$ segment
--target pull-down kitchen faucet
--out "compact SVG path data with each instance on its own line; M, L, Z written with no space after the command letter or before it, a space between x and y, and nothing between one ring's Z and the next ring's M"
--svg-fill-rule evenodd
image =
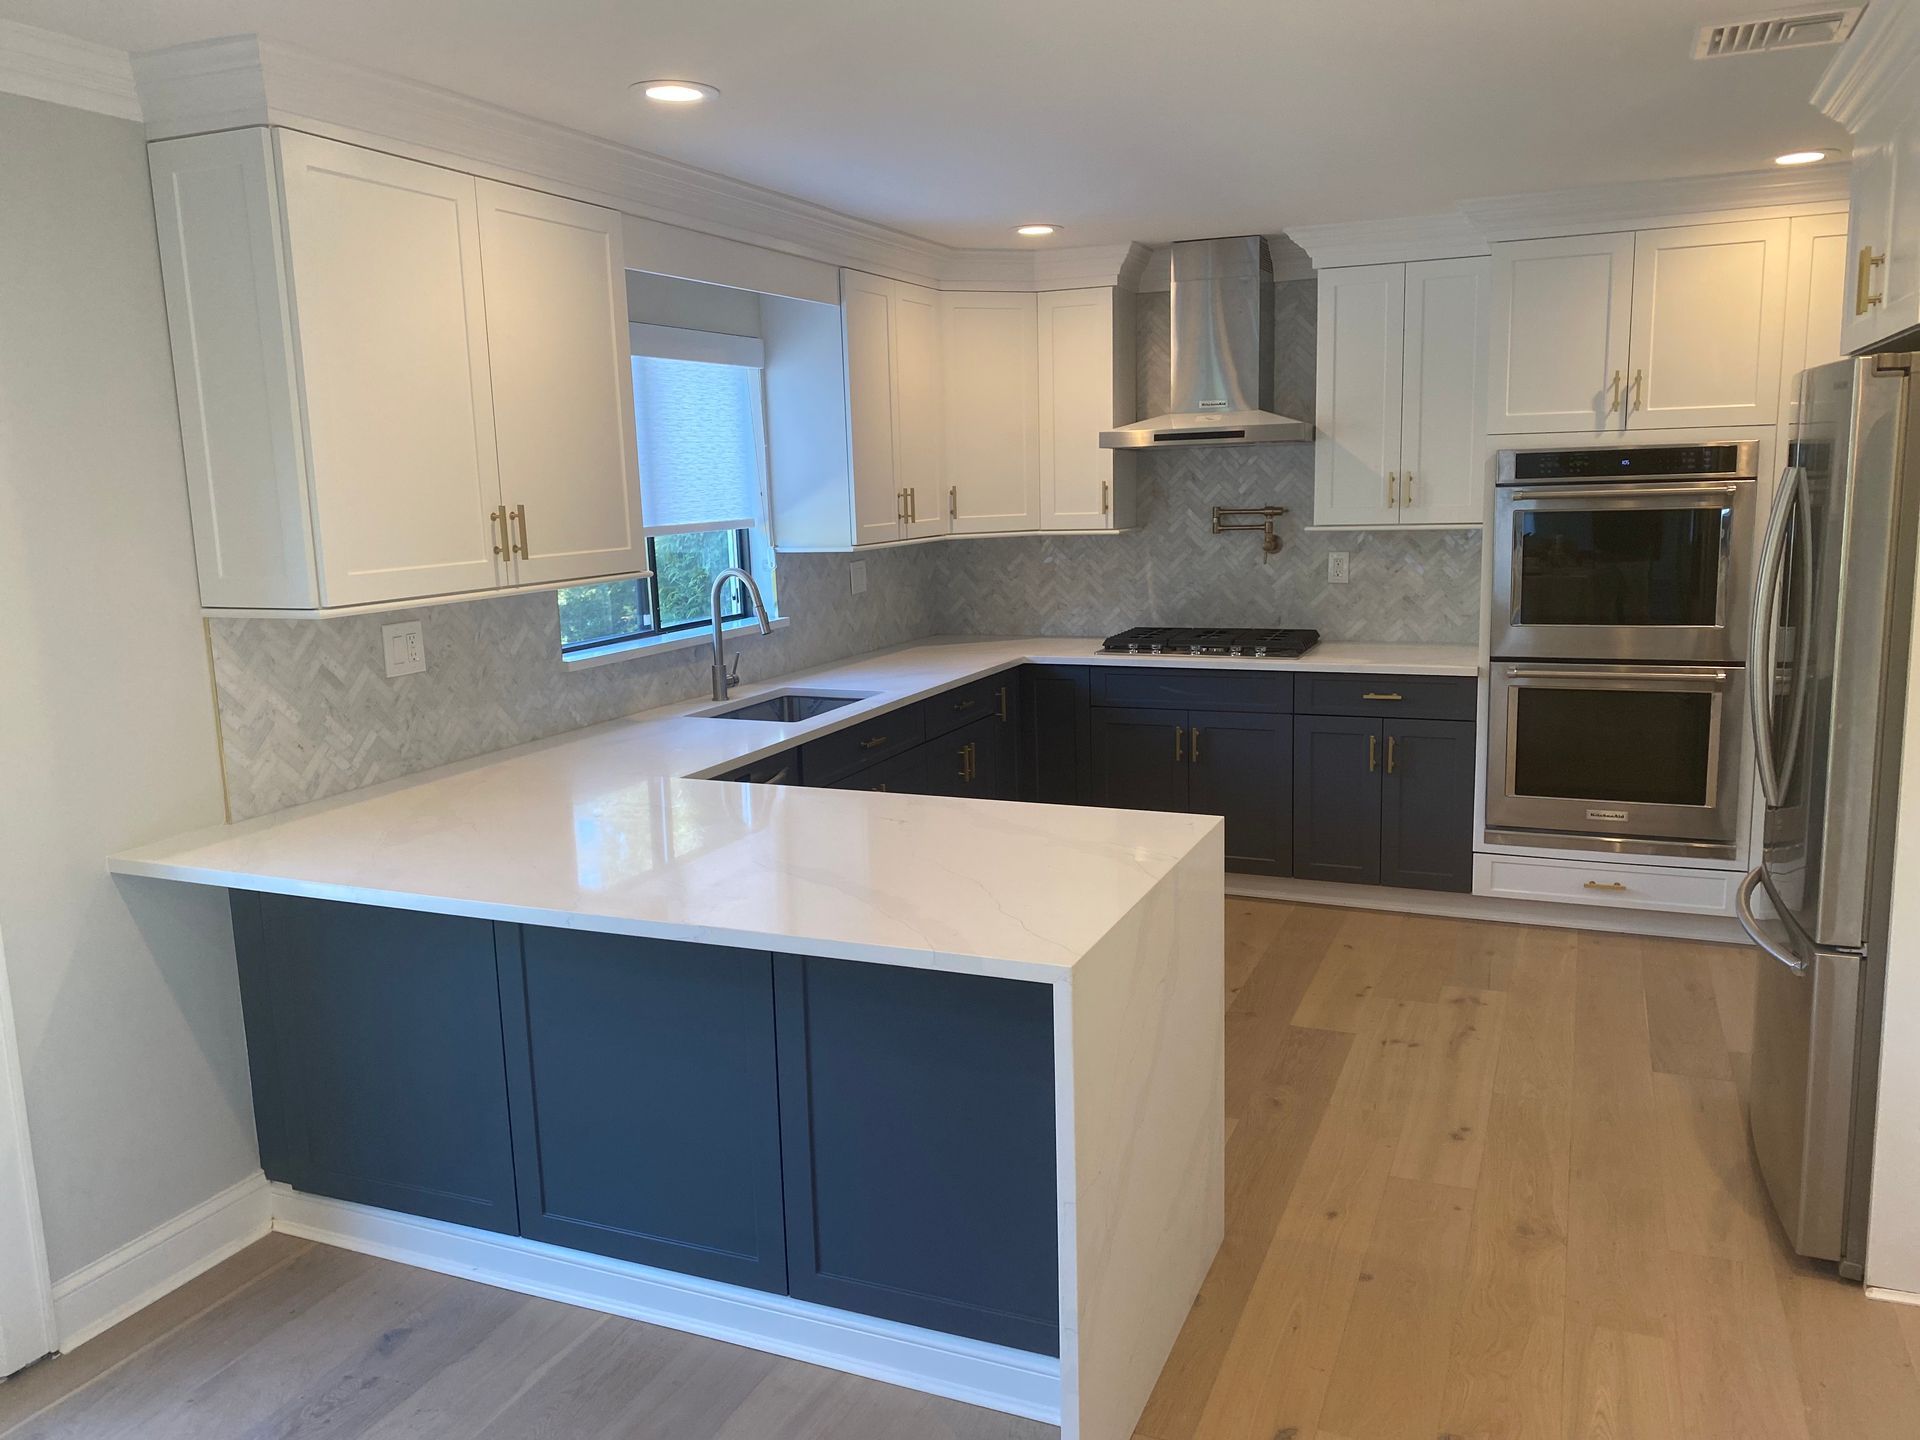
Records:
M712 697L716 702L729 699L730 687L737 679L737 673L730 673L726 664L721 607L721 593L728 580L738 580L744 587L762 635L770 634L770 625L761 593L753 576L746 570L736 567L723 570L714 577L710 593L712 662ZM737 672L738 655L736 651L734 663Z

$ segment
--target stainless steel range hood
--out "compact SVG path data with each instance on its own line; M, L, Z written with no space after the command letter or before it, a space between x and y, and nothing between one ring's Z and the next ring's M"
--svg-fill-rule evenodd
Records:
M1172 247L1171 295L1171 412L1100 434L1101 447L1111 449L1171 448L1180 446L1302 442L1314 439L1314 424L1273 412L1272 269L1265 238L1251 236L1180 242Z

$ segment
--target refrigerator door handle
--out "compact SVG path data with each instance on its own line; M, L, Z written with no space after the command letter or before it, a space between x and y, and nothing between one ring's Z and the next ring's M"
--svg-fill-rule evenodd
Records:
M1779 589L1783 577L1782 554L1804 471L1799 466L1789 466L1783 473L1763 543L1750 620L1749 657L1755 671L1748 689L1749 717L1763 797L1769 808L1780 806L1785 785L1775 757L1771 706L1775 676L1774 625Z
M1757 946L1797 975L1804 975L1811 969L1811 961L1798 956L1789 948L1784 947L1768 933L1763 923L1754 912L1752 904L1754 891L1763 883L1764 876L1763 867L1757 867L1743 879L1736 895L1736 910L1742 927Z

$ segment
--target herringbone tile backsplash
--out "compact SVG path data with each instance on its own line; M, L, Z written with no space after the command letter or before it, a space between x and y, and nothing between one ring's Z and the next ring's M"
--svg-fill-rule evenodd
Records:
M1142 458L1142 525L1126 535L963 540L867 553L869 591L849 596L846 555L789 555L779 565L779 603L791 626L743 643L743 674L752 681L939 633L1099 635L1137 624L1305 625L1332 639L1471 643L1476 638L1481 549L1478 532L1308 534L1312 486L1311 446L1186 449ZM333 620L216 620L209 622L231 816L241 820L704 693L709 657L702 647L580 671L560 665L557 607L552 594L538 593ZM1306 280L1276 286L1276 405L1286 413L1312 413L1315 286ZM1138 308L1140 415L1165 410L1169 345L1166 295L1145 295ZM1283 550L1263 563L1258 534L1210 534L1211 506L1284 504ZM424 675L386 678L379 627L404 618L422 621L430 666ZM1327 552L1350 551L1352 583L1325 584Z

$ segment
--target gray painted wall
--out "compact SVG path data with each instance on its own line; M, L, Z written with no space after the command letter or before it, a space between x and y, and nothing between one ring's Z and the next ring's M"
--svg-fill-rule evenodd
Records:
M0 932L14 1001L51 1272L57 1281L257 1171L230 927L222 893L188 886L109 879L103 864L108 852L222 818L221 781L190 534L142 127L137 124L1 94L0 101L0 451L0 781Z

